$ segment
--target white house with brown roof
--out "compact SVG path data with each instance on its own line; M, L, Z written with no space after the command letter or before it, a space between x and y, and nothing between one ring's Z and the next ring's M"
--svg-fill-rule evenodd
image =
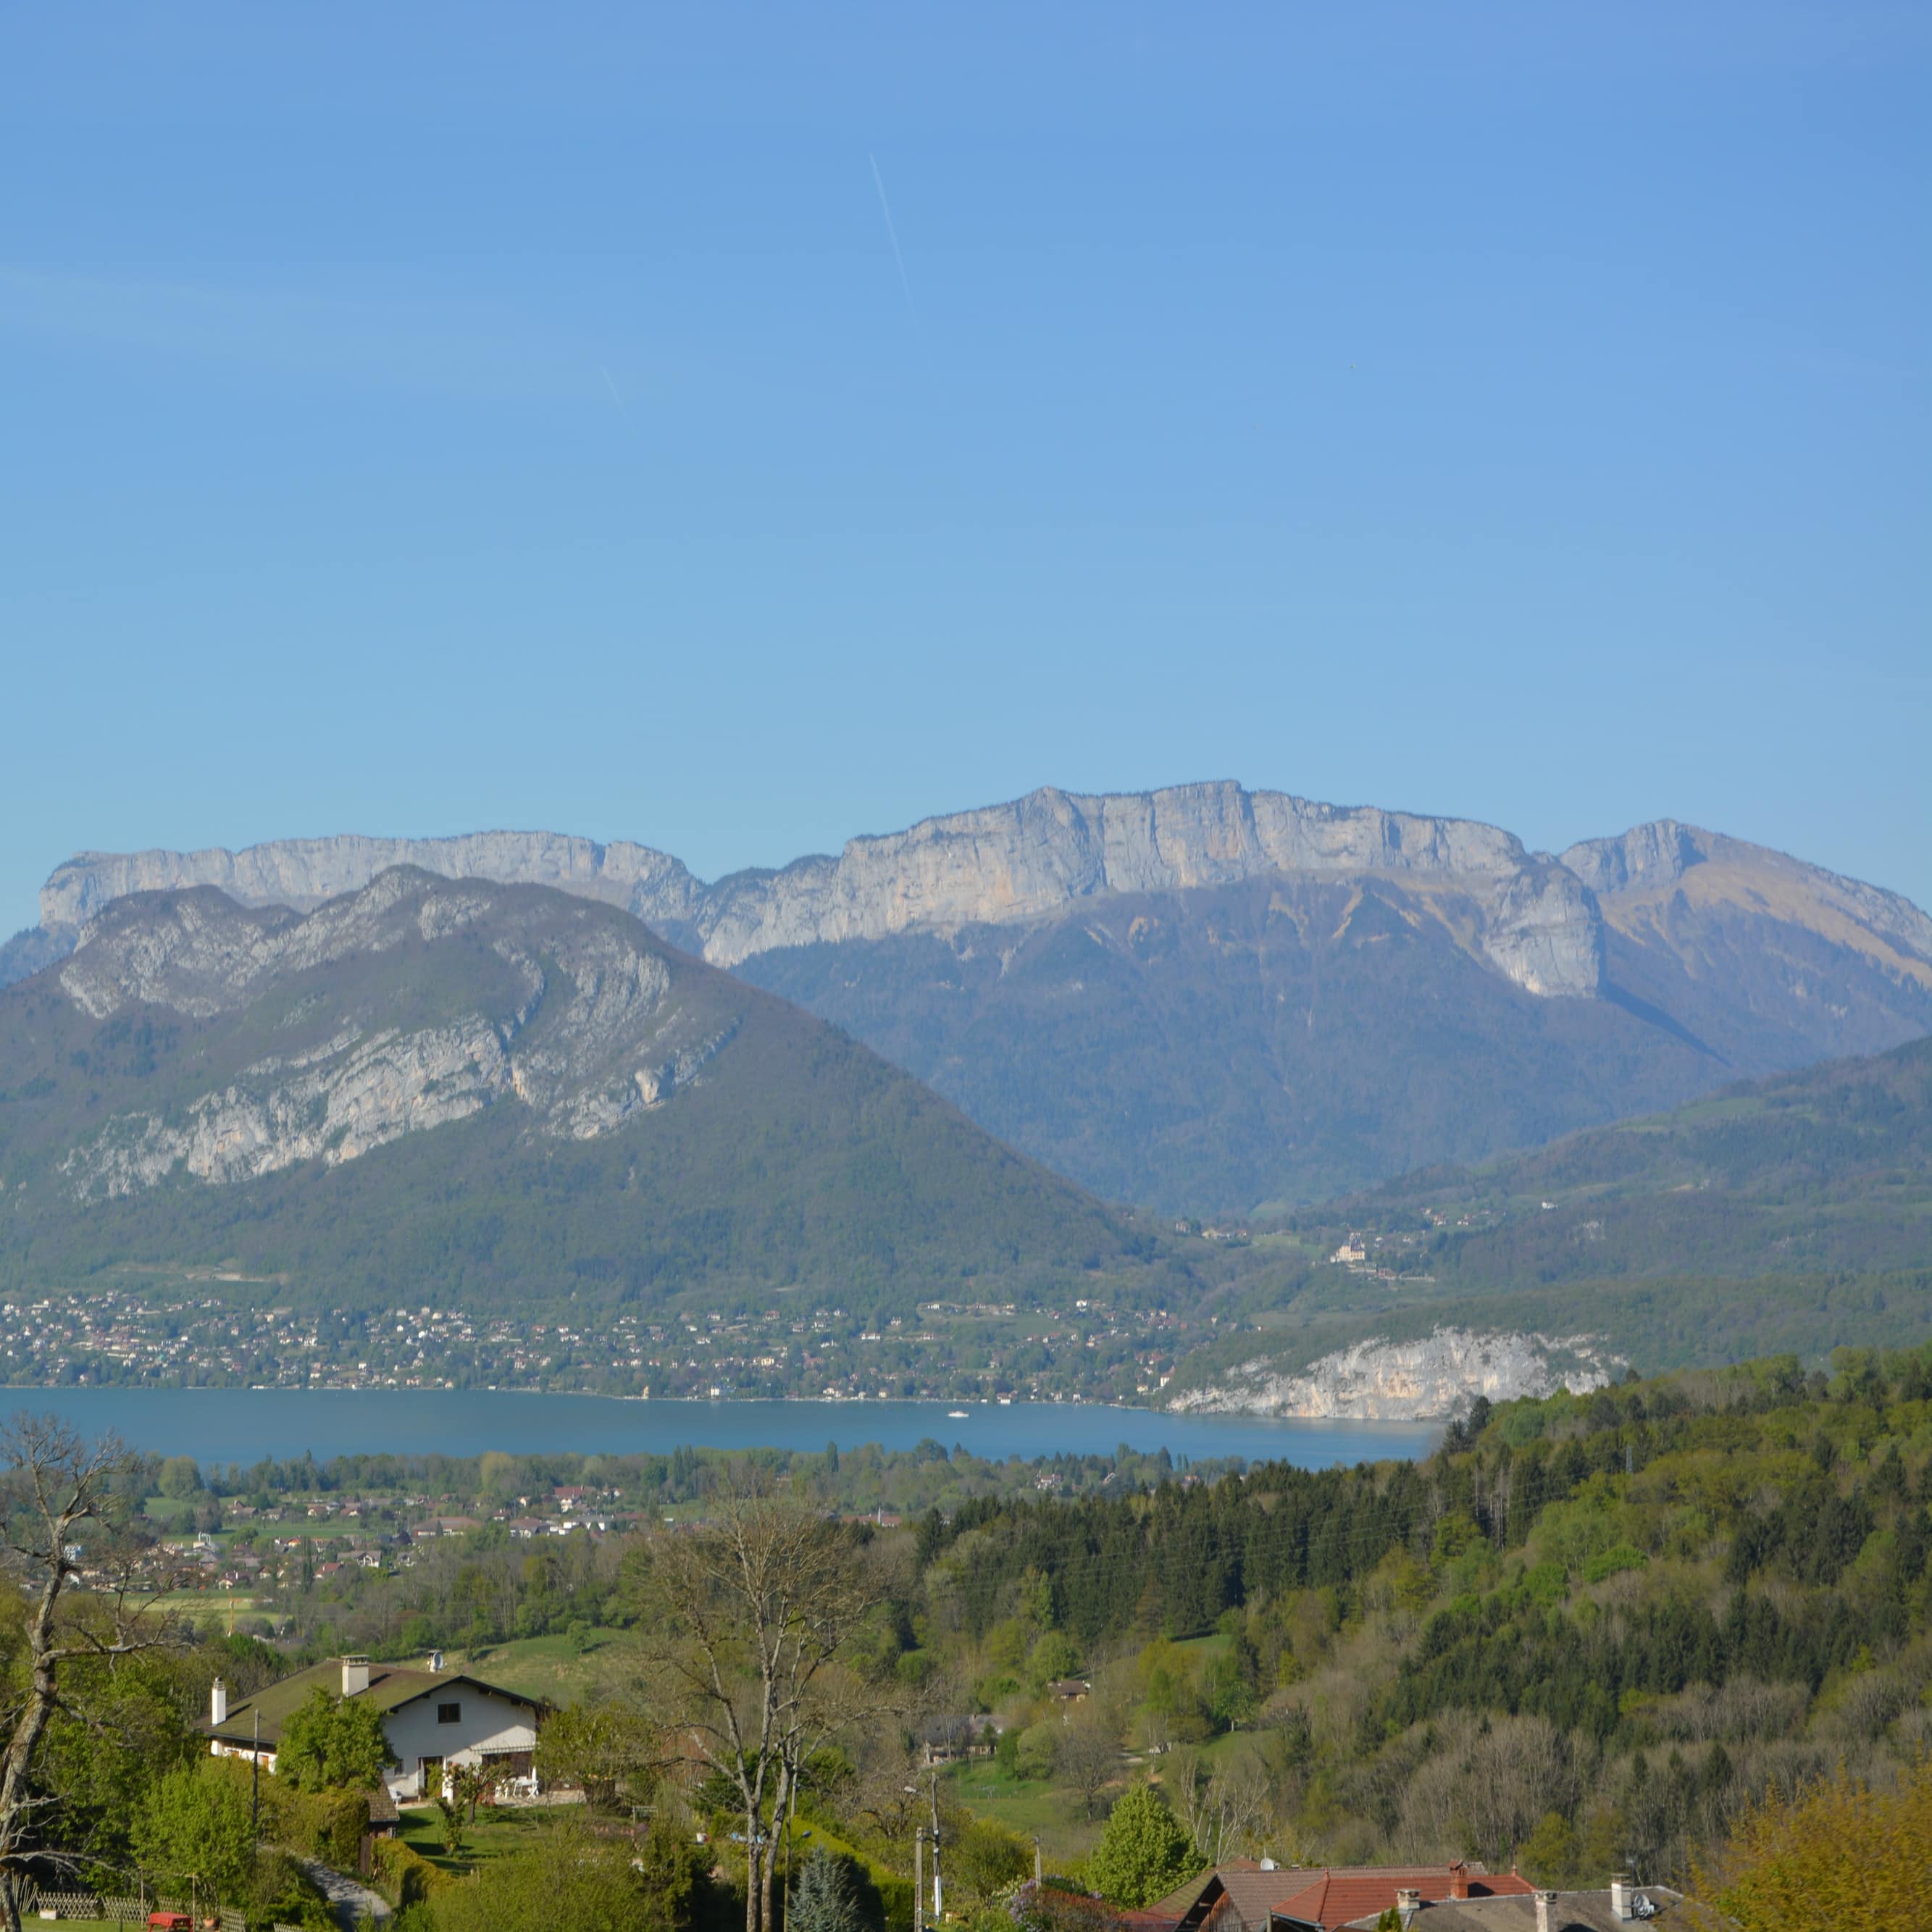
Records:
M366 1700L380 1710L394 1766L386 1773L386 1788L398 1802L409 1802L425 1796L442 1766L484 1765L508 1778L532 1776L538 1726L546 1708L540 1702L462 1672L442 1670L439 1654L431 1670L372 1662L365 1656L350 1655L295 1673L231 1706L220 1679L212 1688L210 1721L205 1728L213 1755L260 1758L265 1768L274 1771L283 1725L319 1687L341 1698Z

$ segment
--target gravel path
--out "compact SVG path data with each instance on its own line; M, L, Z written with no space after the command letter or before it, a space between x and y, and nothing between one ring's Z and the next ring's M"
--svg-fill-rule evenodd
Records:
M379 1923L386 1923L392 1916L392 1907L382 1897L359 1880L316 1862L301 1861L306 1871L329 1899L338 1922L346 1932L352 1932L359 1919L365 1914Z

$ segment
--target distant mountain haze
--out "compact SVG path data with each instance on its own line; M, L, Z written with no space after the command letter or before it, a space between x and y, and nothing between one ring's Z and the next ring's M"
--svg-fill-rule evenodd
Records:
M0 972L21 974L64 954L91 920L128 892L207 884L248 904L312 908L403 863L437 874L542 884L622 907L669 940L832 1021L944 1094L998 1137L1106 1197L1219 1213L1306 1200L1442 1160L1469 1160L1685 1099L1737 1078L1888 1047L1932 1030L1932 920L1900 896L1726 836L1665 820L1549 856L1477 822L1318 803L1224 782L1106 796L1042 790L1017 801L850 841L842 853L704 883L661 851L544 833L484 833L445 840L326 838L190 854L82 854L56 869L42 893L42 927L10 943Z

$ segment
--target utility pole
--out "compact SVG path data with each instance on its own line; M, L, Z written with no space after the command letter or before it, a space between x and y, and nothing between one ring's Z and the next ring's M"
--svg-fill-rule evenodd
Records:
M259 1845L259 1807L260 1765L260 1712L258 1702L254 1713L254 1742L251 1757L251 1838Z
M1034 1834L1033 1840L1034 1852L1034 1881L1036 1892L1042 1881L1042 1864L1041 1844L1038 1834Z
M915 1864L913 1922L914 1932L925 1932L925 1915L923 1886L923 1854L926 1828L921 1825L915 1827Z
M937 1792L937 1767L931 1770L932 1841L933 1853L932 1864L932 1922L935 1928L944 1924L943 1888L940 1856L941 1835Z

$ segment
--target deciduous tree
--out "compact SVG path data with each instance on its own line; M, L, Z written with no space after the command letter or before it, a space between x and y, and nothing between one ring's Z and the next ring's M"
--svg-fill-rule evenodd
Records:
M1100 1792L1116 1774L1120 1766L1122 1722L1117 1708L1100 1699L1090 1698L1076 1706L1058 1737L1054 1760L1060 1774L1082 1794L1088 1818L1095 1816Z
M373 1789L380 1780L385 1767L394 1762L379 1710L359 1699L340 1697L320 1684L284 1723L278 1748L277 1772L298 1789L307 1790Z
M653 1831L640 1845L597 1838L567 1822L542 1829L529 1848L482 1863L474 1878L437 1894L433 1909L436 1932L679 1932L689 1926L704 1882L698 1847L667 1831Z
M1810 1784L1790 1798L1771 1794L1742 1814L1712 1867L1694 1869L1693 1887L1704 1925L1730 1925L1744 1932L1886 1932L1922 1922L1924 1904L1926 1850L1932 1843L1932 1765L1921 1761L1891 1791L1874 1791L1841 1769L1833 1778Z
M656 1769L670 1754L647 1712L620 1692L561 1709L548 1718L538 1734L536 1762L546 1784L578 1786L592 1808L610 1809L643 1792Z
M212 1760L205 1758L176 1767L158 1781L135 1821L131 1836L135 1852L145 1872L170 1889L178 1887L205 1900L234 1902L246 1882L254 1860L254 1845L248 1799L241 1786Z
M637 1576L646 1624L652 1630L652 1692L667 1738L734 1791L742 1823L747 1862L746 1932L772 1927L776 1835L793 1803L802 1768L832 1737L892 1706L895 1693L870 1685L842 1666L870 1606L856 1550L839 1525L771 1486L755 1472L740 1472L702 1525L662 1532L651 1540Z

